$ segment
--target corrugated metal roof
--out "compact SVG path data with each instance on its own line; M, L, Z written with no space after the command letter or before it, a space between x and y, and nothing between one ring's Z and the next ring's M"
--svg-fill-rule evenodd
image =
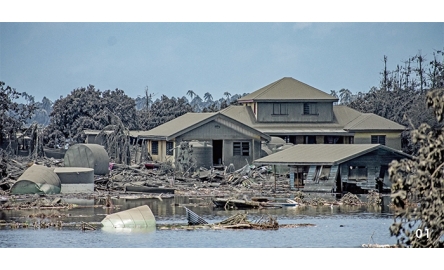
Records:
M266 140L270 140L270 136L261 132L260 131L249 126L236 119L234 119L226 115L216 112L218 113L188 113L172 120L157 127L148 131L146 131L139 135L139 138L153 138L166 140L172 139L177 136L187 131L198 127L204 124L213 120L217 121L223 124L225 121L229 121L238 126L243 126L245 134L255 134ZM240 132L242 131L236 130Z
M362 130L393 130L397 131L406 129L405 127L385 118L372 114L363 113L343 105L335 105L333 109L334 118L332 122L312 123L295 122L285 123L266 123L256 122L253 112L249 106L230 106L220 112L221 113L239 121L266 134L294 134L292 135L303 134L316 133L328 135L338 134Z
M238 102L259 101L259 100L266 101L279 101L302 100L313 100L338 101L338 99L320 90L299 81L291 77L285 77L239 99L238 98Z
M167 137L172 135L182 130L192 126L209 118L215 115L217 113L187 113L167 122L148 131L144 132L142 137L155 137L153 136L162 137Z
M257 164L302 165L334 165L339 164L351 159L375 150L380 149L396 153L405 157L410 157L409 155L397 150L378 144L299 144L285 150L275 153L271 155L254 161Z
M353 131L364 130L404 130L405 127L395 122L374 114L370 113L364 113L352 121L345 125L344 129Z

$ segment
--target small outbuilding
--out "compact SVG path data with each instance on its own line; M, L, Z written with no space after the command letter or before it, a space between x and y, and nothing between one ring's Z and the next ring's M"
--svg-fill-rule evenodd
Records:
M258 165L285 165L289 167L290 173L290 188L300 188L308 191L365 193L369 190L377 190L380 192L389 191L391 187L391 183L388 174L389 163L394 160L400 160L406 158L411 158L411 156L401 151L379 144L300 144L265 157L255 160L254 163Z

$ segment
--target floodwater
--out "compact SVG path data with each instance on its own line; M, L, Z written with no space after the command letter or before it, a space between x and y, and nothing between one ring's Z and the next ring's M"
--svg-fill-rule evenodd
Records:
M0 248L7 248L355 248L360 247L364 244L396 244L396 239L390 236L389 228L393 221L393 215L388 206L390 197L383 197L383 207L351 206L331 206L265 209L231 210L213 209L210 198L174 196L176 197L162 200L154 198L121 198L113 200L114 205L120 208L112 210L93 206L102 203L92 199L70 199L69 203L74 203L82 207L70 209L48 210L0 210L0 220L15 220L19 222L33 222L36 218L29 218L31 214L44 213L48 215L54 214L67 215L61 218L64 223L81 222L99 222L108 214L147 204L156 218L156 224L187 224L185 209L179 205L185 205L210 223L219 222L237 213L248 213L247 217L251 222L270 215L276 217L279 224L314 224L315 226L288 228L280 228L276 230L264 230L226 229L222 230L206 229L184 230L162 230L158 225L156 230L146 231L123 231L105 230L98 225L99 229L92 231L83 231L78 228L73 227L37 229L31 228L9 229L0 229ZM329 201L335 200L330 196Z

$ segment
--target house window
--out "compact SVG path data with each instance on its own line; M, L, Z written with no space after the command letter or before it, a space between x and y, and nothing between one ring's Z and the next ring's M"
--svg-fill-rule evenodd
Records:
M372 135L371 138L371 144L378 144L385 145L386 137L386 135Z
M151 154L154 155L158 155L158 141L152 141L151 144Z
M287 104L285 103L273 103L273 115L286 115L288 114L287 109Z
M367 180L367 167L365 166L350 166L349 171L348 179L351 180L360 181Z
M169 156L173 155L174 142L168 142L167 140L166 145L166 155L171 155Z
M233 156L249 156L249 150L250 146L249 142L233 142Z
M310 115L318 113L316 111L316 103L303 103L303 114L306 115Z

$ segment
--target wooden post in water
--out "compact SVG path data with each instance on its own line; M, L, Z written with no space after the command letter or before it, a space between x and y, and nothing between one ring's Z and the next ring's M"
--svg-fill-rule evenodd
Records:
M275 186L274 190L275 194L277 190L277 186L276 181L277 183L276 174L276 165L273 165L274 177L274 182Z

